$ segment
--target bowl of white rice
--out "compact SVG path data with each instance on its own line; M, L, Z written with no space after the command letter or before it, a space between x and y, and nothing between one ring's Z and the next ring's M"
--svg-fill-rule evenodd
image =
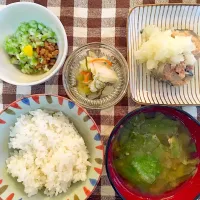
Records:
M52 200L75 200L87 199L91 195L97 184L100 178L103 164L104 148L101 141L100 132L95 122L84 109L78 106L73 102L63 97L48 95L34 95L24 98L12 103L4 110L0 114L0 197L3 199L11 199Z

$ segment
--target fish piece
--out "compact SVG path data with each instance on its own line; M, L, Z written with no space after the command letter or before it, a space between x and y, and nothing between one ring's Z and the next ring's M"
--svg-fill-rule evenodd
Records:
M160 81L164 81L171 85L176 86L180 86L186 84L192 79L193 75L192 71L193 67L189 66L187 67L184 62L180 62L182 63L176 65L166 64L160 64L158 68L159 69L154 69L150 72L152 76L156 79Z
M190 30L176 30L174 31L173 31L171 36L173 37L178 36L191 36L191 39L194 44L195 44L196 48L193 52L192 52L196 59L200 58L200 38L194 31Z

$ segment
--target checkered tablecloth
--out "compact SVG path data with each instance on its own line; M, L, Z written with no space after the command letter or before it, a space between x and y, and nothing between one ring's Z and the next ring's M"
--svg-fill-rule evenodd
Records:
M200 3L200 0L131 0L34 0L29 0L29 2L34 2L47 7L59 17L65 28L68 37L69 47L68 55L76 48L90 42L101 42L115 46L126 58L126 22L129 9L138 4L157 3ZM40 85L29 87L19 86L15 86L5 83L0 80L0 110L10 103L23 96L39 93L53 94L57 94L62 96L66 96L62 82L61 71L45 83ZM108 138L108 137L115 124L125 115L130 111L141 106L134 103L131 98L128 91L126 95L115 107L100 111L89 110L89 112L96 122L100 129L105 146ZM89 199L94 200L111 200L120 199L112 188L106 175L106 172L104 168L102 178L93 194ZM190 108L186 107L185 110L189 110L194 117L200 117L200 108L194 107ZM0 7L10 3L17 2L16 0L0 0Z

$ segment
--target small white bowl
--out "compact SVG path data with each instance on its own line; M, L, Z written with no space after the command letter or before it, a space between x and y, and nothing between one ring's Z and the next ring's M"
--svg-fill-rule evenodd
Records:
M67 36L64 28L62 24L55 14L54 14L46 8L38 4L26 2L19 2L11 4L0 10L0 69L0 79L11 84L16 85L34 85L39 84L44 82L54 75L63 65L68 51L68 45ZM58 40L59 54L56 62L52 69L45 73L40 75L31 75L23 74L17 67L10 63L10 60L8 55L5 51L3 47L4 42L6 37L14 33L22 21L23 22L27 22L31 20L35 20L42 23L48 27L52 28L52 30L56 33Z

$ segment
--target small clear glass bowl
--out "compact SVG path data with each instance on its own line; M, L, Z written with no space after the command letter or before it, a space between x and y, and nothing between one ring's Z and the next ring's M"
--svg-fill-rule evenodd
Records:
M77 49L69 56L64 65L63 72L63 84L66 92L69 97L78 104L86 108L93 109L104 109L115 105L125 96L128 85L129 79L129 72L127 63L125 59L119 51L113 47L105 44L99 43L90 43ZM79 71L80 66L79 62L85 59L85 57L89 55L89 52L93 52L99 57L106 56L112 63L112 69L116 72L119 79L118 83L114 85L114 90L108 95L104 97L96 99L90 99L78 92L77 87L77 83L76 76Z

